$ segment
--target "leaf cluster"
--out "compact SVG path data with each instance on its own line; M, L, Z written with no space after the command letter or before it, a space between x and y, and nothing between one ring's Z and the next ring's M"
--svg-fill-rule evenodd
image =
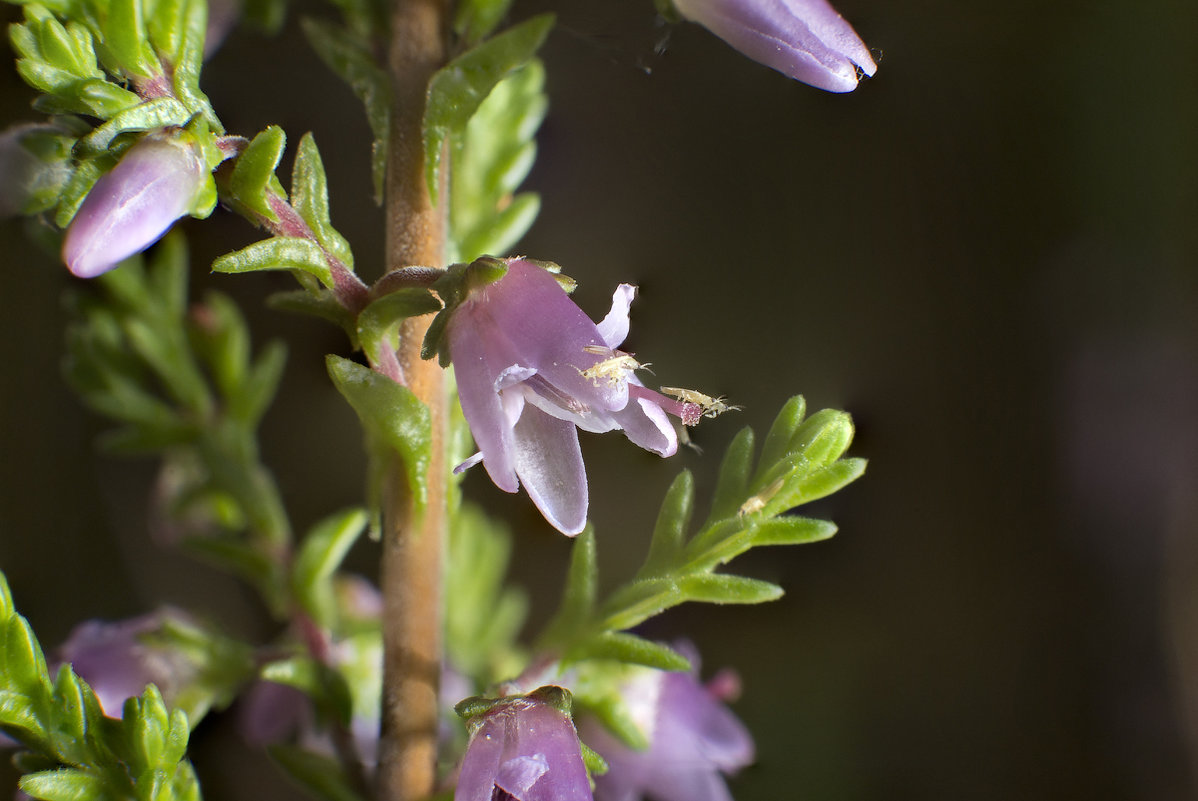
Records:
M22 78L41 95L34 102L35 109L58 117L74 169L60 188L61 197L51 202L43 198L38 211L57 204L56 223L64 228L93 184L143 132L170 127L191 127L196 134L220 134L223 130L199 84L207 14L205 0L49 0L22 3L24 21L9 26L9 37L18 56L17 69ZM95 129L81 118L99 121ZM66 160L54 154L59 164Z
M15 611L7 583L0 573L0 727L25 747L14 760L23 773L19 788L31 797L56 801L135 798L144 801L200 801L200 792L192 767L184 758L189 736L188 716L181 710L169 710L157 688L150 684L141 696L128 699L121 720L104 717L94 691L65 664L51 677L42 648L26 620Z
M680 603L755 604L779 598L783 588L767 581L715 571L754 546L799 544L827 539L837 530L832 522L785 514L788 510L835 492L861 475L866 463L859 458L842 458L853 437L852 419L841 411L825 410L806 418L803 397L794 397L782 408L765 440L760 458L754 461L754 434L746 427L735 437L722 463L708 518L697 531L688 535L694 503L694 480L688 471L679 475L664 498L645 560L635 577L599 602L594 532L587 530L576 541L561 608L540 639L542 646L561 654L565 662L588 659L613 660L668 670L686 669L689 661L672 649L626 631Z
M73 301L75 322L68 333L67 378L89 407L118 424L101 439L110 451L128 454L163 454L164 513L187 548L238 573L255 585L274 610L284 608L286 584L278 555L289 547L290 527L272 479L257 457L256 429L277 388L285 359L285 347L276 341L253 357L246 323L233 303L223 295L211 293L202 305L187 309L187 255L181 235L172 234L162 242L148 271L138 256L94 281L103 294L77 294Z

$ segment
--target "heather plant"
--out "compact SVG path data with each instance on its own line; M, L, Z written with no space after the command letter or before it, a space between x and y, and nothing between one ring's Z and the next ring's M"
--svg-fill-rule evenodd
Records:
M361 101L374 139L369 158L375 197L386 209L386 266L380 275L361 275L350 242L335 228L323 159L311 133L297 137L290 176L278 174L289 136L277 125L257 132L229 132L201 89L204 60L236 14L198 0L47 0L26 3L8 33L40 119L0 135L0 212L42 218L64 265L87 284L73 290L65 374L81 400L108 423L102 443L114 452L152 456L160 462L161 539L246 581L284 633L269 642L239 641L220 625L168 607L120 622L85 622L48 658L0 576L0 729L9 738L24 794L53 801L200 798L200 787L187 758L188 735L204 716L239 699L245 738L267 746L278 767L319 799L638 799L718 801L729 796L724 778L753 760L753 739L728 708L738 683L727 671L702 685L696 649L641 636L640 624L682 603L755 604L777 599L784 588L726 569L731 560L755 547L810 543L833 535L835 525L794 511L860 477L865 462L847 456L854 424L844 411L808 412L800 395L785 404L758 449L753 430L742 429L720 461L715 489L695 524L695 479L683 470L665 495L638 571L600 594L596 552L603 535L587 524L591 495L577 431L620 432L634 445L669 459L687 439L685 430L737 408L700 388L652 387L648 357L623 350L637 287L620 283L603 318L570 299L579 276L547 259L513 255L540 210L537 194L519 190L536 157L535 135L547 108L541 46L554 28L551 14L513 22L508 0L341 0L336 21L303 20L307 41ZM371 464L361 507L333 512L306 532L295 532L281 491L259 453L258 431L284 371L285 343L252 344L241 310L224 294L188 299L189 248L175 221L238 214L264 235L211 263L216 273L288 272L298 287L274 295L272 305L342 329L353 357L327 356L327 376L360 420ZM824 0L681 0L661 14L695 20L756 60L821 89L847 91L876 69L869 50ZM500 490L525 493L549 524L574 540L569 570L543 580L562 587L560 605L539 634L522 638L527 601L506 579L513 534L460 492L460 475L479 463ZM381 541L377 584L343 568L346 553L367 534ZM275 31L288 10L282 0L252 0L241 11L244 22Z

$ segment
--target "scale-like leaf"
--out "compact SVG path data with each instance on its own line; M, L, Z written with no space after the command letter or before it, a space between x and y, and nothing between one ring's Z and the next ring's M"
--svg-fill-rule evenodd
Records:
M292 568L292 588L297 600L307 613L322 627L329 628L335 623L336 607L332 578L347 553L366 527L368 516L362 509L351 509L322 520L305 538Z
M688 601L696 601L721 604L754 604L775 600L783 595L782 588L770 582L740 576L721 574L706 574L685 577L678 581L682 593Z
M428 407L409 390L390 379L347 359L330 355L326 360L328 371L336 387L355 410L369 439L399 456L415 506L421 511L427 499L427 473L430 456L431 422Z
M592 659L617 661L641 665L667 671L681 671L690 669L690 662L682 655L665 645L649 641L631 634L619 632L612 632L588 640L568 653L566 658L570 660Z
M353 255L347 240L332 226L329 210L327 180L323 164L312 134L307 132L301 139L296 155L293 169L291 189L293 206L311 229L323 248L349 268L353 268Z
M243 249L218 258L212 265L212 271L226 273L240 273L264 270L288 270L299 271L313 276L328 288L333 286L332 270L320 246L311 240L295 237L274 237L253 244Z
M438 192L438 178L444 144L450 136L459 135L484 99L504 77L528 63L542 44L554 22L553 14L543 14L515 26L459 56L436 73L431 80L423 124L425 157L425 175L430 195L436 203Z
M254 137L250 143L237 159L230 181L232 192L236 200L251 210L267 219L274 221L277 217L267 200L267 194L272 191L283 194L275 175L275 170L281 158L286 142L285 132L279 126L269 126Z
M689 471L682 471L671 485L662 504L653 533L647 558L638 575L644 577L650 577L665 572L675 563L685 543L686 530L693 508L694 480Z

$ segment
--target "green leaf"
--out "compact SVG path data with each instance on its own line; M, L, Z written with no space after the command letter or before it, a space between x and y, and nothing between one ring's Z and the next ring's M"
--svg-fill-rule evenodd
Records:
M120 71L131 77L149 78L162 74L162 68L147 40L145 26L142 17L142 0L108 0L107 14L103 24L103 38L105 50L115 58L114 71Z
M792 453L800 453L810 466L821 467L830 464L842 455L850 445L854 434L854 427L850 416L846 413L834 410L822 410L811 417L797 429L791 440L790 449Z
M223 134L224 129L214 112L207 97L199 88L200 75L204 57L204 45L207 32L207 3L202 0L192 0L183 5L183 25L172 25L172 33L182 34L182 38L173 54L172 86L176 97L192 112L203 116L212 134Z
M511 5L511 0L465 0L458 5L454 20L454 29L468 47L475 44L491 33L507 13Z
M671 607L676 606L684 600L678 590L677 584L671 579L636 580L624 585L614 592L602 606L598 628L602 630L621 630L631 628Z
M588 525L577 537L574 542L562 600L557 613L546 629L541 639L543 646L566 642L588 623L594 611L598 580L597 553L593 529Z
M268 297L267 304L269 308L292 313L311 315L335 324L345 330L350 339L351 346L359 348L354 320L349 311L327 290L319 289L314 292L306 290L293 290L277 292Z
M359 313L357 323L358 338L367 356L377 364L382 347L388 346L394 349L394 344L389 342L402 322L408 318L441 311L442 305L426 288L407 287L387 294L373 301Z
M584 743L580 741L579 743L583 760L588 773L593 776L606 774L609 770L609 766L606 760L597 752L592 749Z
M331 579L351 547L362 533L368 521L366 512L357 508L327 518L319 523L305 539L293 565L292 589L301 607L323 628L332 628L336 621L336 602Z
M67 71L81 78L102 77L102 73L96 69L94 61L94 51L80 52L77 48L78 43L58 20L51 17L43 18L38 29L38 49L46 62L56 67ZM24 46L17 49L28 55L28 42L21 42Z
M354 790L342 771L339 763L332 758L292 746L276 745L268 747L268 753L287 775L301 787L324 801L365 801Z
M31 797L51 801L115 801L115 797L107 783L102 776L84 770L64 768L56 770L34 773L21 777L19 784L20 789Z
M427 474L430 456L431 422L428 407L409 390L388 378L350 360L331 355L326 360L328 371L335 385L357 414L369 438L375 445L399 456L413 502L419 514L427 501Z
M35 710L28 697L21 693L5 690L0 690L0 726L24 730L38 736L42 735L43 731Z
M472 116L486 97L503 78L529 61L542 44L554 22L554 15L542 14L515 26L459 56L435 74L430 82L428 101L423 122L425 159L425 176L430 196L436 203L438 192L438 178L443 146L448 137L460 135Z
M41 647L25 619L21 616L13 614L5 624L3 636L6 685L28 696L35 697L44 690L48 682L48 670Z
M131 757L130 766L133 776L139 776L145 771L168 767L171 761L177 762L178 758L168 761L166 757L171 743L171 718L160 693L154 685L149 685L141 696L128 698L124 705L122 719Z
M0 626L6 623L8 619L15 613L11 591L4 573L0 570Z
M90 134L80 139L76 151L79 156L87 158L105 151L115 136L128 131L149 131L171 126L182 126L188 119L191 113L174 98L164 97L147 101L117 114L107 122L99 126Z
M790 449L790 442L805 416L805 400L801 395L790 398L776 417L764 442L758 470L758 477L786 457Z
M277 221L277 216L268 202L267 195L273 192L280 196L285 196L274 174L285 147L286 138L283 130L278 126L269 126L255 137L237 159L231 178L231 190L235 199L252 211L271 221Z
M690 669L690 663L686 658L667 646L649 641L631 634L612 632L588 640L567 654L567 659L574 661L585 659L610 660L636 664L667 671L681 671Z
M781 512L832 494L858 478L865 472L866 460L858 458L840 460L822 469L804 477L790 490L780 496L777 503Z
M694 479L689 471L682 471L675 480L667 492L658 515L646 561L638 573L638 577L650 577L666 573L675 563L682 551L685 541L686 530L693 508Z
M679 585L686 600L722 604L753 604L776 600L784 594L782 588L770 582L733 575L719 574L688 576L679 580Z
M332 270L321 247L311 240L295 237L275 237L252 244L244 249L220 257L212 265L212 271L226 273L241 273L263 270L290 270L312 275L328 288L333 288Z
M98 724L104 717L97 700L90 687L75 674L70 665L63 665L59 670L54 684L53 699L50 709L50 730L53 741L64 760L76 764L85 764L94 759Z
M193 317L191 328L191 341L194 349L203 360L212 376L221 395L226 400L236 397L248 370L250 345L249 334L245 321L235 303L225 295L215 292L209 292L203 305Z
M287 356L287 348L281 341L273 341L267 345L252 367L228 405L228 414L233 418L239 420L252 427L256 426L268 408L276 393L283 373Z
M736 515L748 493L749 476L751 472L754 446L754 434L750 428L744 427L737 435L729 446L721 465L709 517L705 527L710 525L716 521Z
M753 546L796 545L819 541L832 537L836 532L837 528L835 524L829 521L793 516L783 516L774 518L755 525L751 532Z
M326 66L348 84L364 106L367 118L374 140L372 147L372 174L376 203L381 203L390 128L391 98L390 80L387 74L378 64L373 53L370 40L332 24L305 17L301 22L301 26L311 45Z
M332 226L329 214L327 179L320 155L311 133L306 133L301 139L296 155L292 176L292 205L312 230L322 247L339 260L348 268L353 268L353 254L347 241Z

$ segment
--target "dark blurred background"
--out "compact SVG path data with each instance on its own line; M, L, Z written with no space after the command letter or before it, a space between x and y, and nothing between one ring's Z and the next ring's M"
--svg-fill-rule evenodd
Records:
M697 26L657 23L650 2L517 0L515 19L552 7L561 22L544 50L552 105L528 187L543 194L543 213L520 250L559 262L582 283L575 298L598 318L619 280L640 284L629 348L653 364L657 381L726 395L745 409L705 423L694 434L701 449L664 462L615 437L585 437L602 569L610 583L636 568L662 492L681 466L695 471L702 498L710 490L722 448L744 424L763 432L787 396L851 411L859 427L852 453L870 460L864 479L804 512L834 519L842 530L831 542L743 556L739 570L782 583L788 594L773 606L681 608L653 624L652 636L693 638L710 669L735 665L746 687L736 709L756 733L760 761L732 783L738 800L1194 799L1198 742L1198 344L1198 5L1191 0L838 3L879 59L878 76L847 97L820 93L749 61ZM103 425L80 409L61 381L63 292L75 282L10 220L0 226L0 560L20 606L47 644L58 642L79 619L134 615L164 601L197 608L247 637L271 633L247 591L148 542L146 501L155 468L97 454L92 443ZM299 528L360 498L365 463L355 419L324 377L322 354L346 349L338 331L261 308L287 276L208 276L208 261L257 237L241 220L219 211L210 223L185 223L195 245L195 291L218 287L244 302L259 342L281 336L291 344L290 368L263 441ZM378 274L382 213L369 202L366 123L354 99L302 46L293 17L279 41L236 31L206 69L204 86L229 130L249 135L270 123L316 134L331 176L334 223L353 241L362 273ZM534 622L550 614L569 544L548 529L524 496L504 497L476 470L467 491L511 520L520 536L514 576L532 592ZM208 798L292 797L254 754L215 747L232 726L216 719L199 729L194 749ZM3 120L35 119L14 72L0 72ZM354 558L367 571L374 553L365 545Z

